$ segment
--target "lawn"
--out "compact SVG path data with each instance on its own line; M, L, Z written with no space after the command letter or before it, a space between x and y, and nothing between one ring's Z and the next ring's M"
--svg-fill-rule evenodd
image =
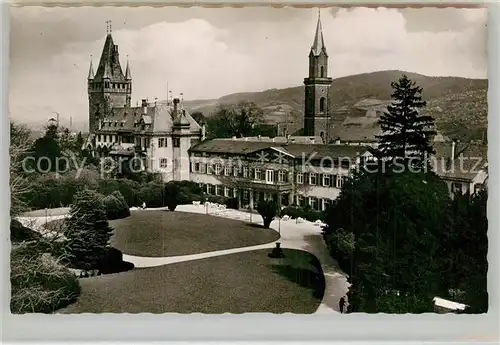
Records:
M285 259L272 259L268 257L270 250L258 250L149 268L137 269L122 273L81 279L82 293L77 302L59 311L61 313L138 313L142 312L159 313L171 312L182 313L200 312L205 313L226 313L262 312L281 313L287 312L308 314L316 311L323 297L325 282L319 261L311 254L300 250L284 249Z
M43 209L35 210L27 212L22 215L24 217L43 217L48 216L46 217L64 215L69 213L69 207L59 207L61 208L46 209L48 210Z
M256 245L272 242L279 238L278 233L271 229L264 229L241 221L201 214L181 212L157 211L144 211L133 211L130 217L122 219L110 221L111 226L116 230L111 240L111 245L127 254L139 256L156 257L192 254L241 247Z

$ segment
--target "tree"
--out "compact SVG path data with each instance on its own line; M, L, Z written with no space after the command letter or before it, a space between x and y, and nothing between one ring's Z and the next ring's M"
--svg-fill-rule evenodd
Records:
M254 130L256 126L263 124L264 122L263 110L253 102L248 102L244 101L234 105L230 105L220 104L214 115L207 120L207 129L209 136L215 138L244 137L256 135Z
M94 191L88 190L79 191L75 196L74 201L70 208L70 216L67 220L67 225L65 235L67 238L67 246L69 250L73 264L86 269L96 268L99 262L105 255L113 230L109 225L106 214L101 195Z
M418 110L426 106L426 102L421 99L422 88L418 86L404 74L397 82L391 82L393 103L387 107L387 111L382 115L379 121L383 134L378 136L379 142L379 149L384 157L392 160L403 158L406 163L411 159L410 165L421 166L426 162L427 155L435 153L430 144L431 136L437 134L434 130L434 119L430 116L420 115Z
M259 202L257 206L257 210L262 217L263 219L263 224L264 228L269 228L272 221L277 214L278 210L277 204L272 200L264 200Z
M440 294L469 306L464 312L469 313L484 313L488 311L487 273L488 269L488 262L487 258L488 246L487 230L488 226L487 213L487 190L474 195L455 195L450 208L448 226L444 228L441 237L440 255L441 265L441 289Z
M439 261L434 259L439 256L439 234L445 225L449 197L446 185L434 173L414 172L406 171L398 173L390 171L385 173L379 172L372 173L362 170L346 181L339 197L328 212L326 234L327 244L335 258L342 260L344 269L348 269L350 283L349 300L350 309L355 312L416 313L433 311L432 301L437 292L439 279ZM340 249L344 253L336 253L332 248ZM354 251L351 241L354 236ZM346 254L349 260L345 262Z
M26 176L23 165L23 159L27 156L30 144L31 144L31 131L25 126L11 121L10 126L10 145L9 149L10 157L10 167L9 171L10 175L10 182L9 180L11 203L10 212L11 216L16 216L18 215L27 209L26 196L32 189L32 184Z
M165 198L165 202L167 206L170 211L174 211L178 204L178 199L180 191L179 186L174 182L176 181L169 181L165 186L165 192L164 194Z
M206 119L202 112L198 111L196 111L192 113L191 116L199 125L203 125L206 124Z

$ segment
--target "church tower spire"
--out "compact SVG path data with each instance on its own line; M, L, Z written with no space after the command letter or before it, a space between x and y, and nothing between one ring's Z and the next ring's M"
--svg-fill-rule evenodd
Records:
M320 13L318 13L318 18L313 42L309 54L309 76L304 79L305 91L304 129L303 134L307 136L321 136L324 142L328 142L328 134L330 129L329 118L329 92L333 78L328 77L328 57L324 41Z
M323 50L326 55L326 48L324 42L322 28L321 22L320 11L318 11L318 17L316 30L312 48L311 48L313 55L318 56L320 55Z

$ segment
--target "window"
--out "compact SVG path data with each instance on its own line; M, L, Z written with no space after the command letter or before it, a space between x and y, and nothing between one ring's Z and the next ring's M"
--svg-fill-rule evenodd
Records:
M320 106L320 112L325 112L326 106L326 101L324 97L321 97L320 99L320 103L319 108Z
M161 158L160 161L160 168L167 168L168 164L168 159L166 158Z
M220 185L216 185L215 188L215 195L220 196L222 193L222 186Z
M337 188L337 175L331 175L331 186Z
M249 171L248 167L243 167L243 177L247 178L248 176Z
M328 187L330 187L330 175L326 174L323 174L323 186Z
M220 175L221 173L222 168L220 164L216 164L215 167L215 173L216 175Z
M215 194L215 186L210 184L208 186L208 194L213 195Z
M345 177L346 176L338 175L337 180L337 188L342 188L344 183Z
M230 176L231 174L231 168L229 166L225 166L224 169L224 176Z
M238 195L237 190L238 189L234 188L232 189L233 193L233 198L237 198Z
M110 136L108 135L106 135L106 142L110 142Z
M255 180L262 180L261 170L259 169L255 169L255 174L254 176Z
M266 170L266 183L272 184L273 182L274 184L274 170Z
M312 209L314 210L318 210L318 198L314 197L310 197L309 203Z
M213 173L213 167L214 169L213 165L211 165L207 164L207 174L210 175Z
M311 173L310 176L310 185L316 185L317 183L317 174L315 173Z
M158 146L159 148L166 147L167 147L167 139L165 138L159 138L158 141Z
M320 77L323 78L324 76L324 66L321 66L320 69Z
M303 173L297 173L296 178L297 185L298 184L303 184Z
M480 191L484 189L484 188L483 184L479 183L477 184L475 184L474 187L474 194L478 194Z
M239 175L239 167L235 166L233 166L233 176L236 177Z
M453 193L458 194L456 193L461 194L462 194L462 184L460 183L452 183L452 189Z
M231 192L229 188L228 187L224 187L224 197L230 197L230 192Z
M278 174L278 182L285 182L286 175L286 171L279 171Z
M199 172L201 173L205 173L203 174L207 173L207 168L206 164L202 163L200 163Z
M180 139L178 138L173 138L173 146L176 147L180 147Z
M200 172L200 163L195 163L194 166L194 172Z

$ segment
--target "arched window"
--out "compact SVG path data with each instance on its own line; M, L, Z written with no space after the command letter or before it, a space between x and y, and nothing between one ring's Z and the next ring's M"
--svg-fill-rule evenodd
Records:
M323 78L324 76L324 66L321 66L320 69L320 77Z
M321 99L320 97L320 102L319 106L320 108L320 112L325 112L326 105L326 101L324 97L322 97Z

